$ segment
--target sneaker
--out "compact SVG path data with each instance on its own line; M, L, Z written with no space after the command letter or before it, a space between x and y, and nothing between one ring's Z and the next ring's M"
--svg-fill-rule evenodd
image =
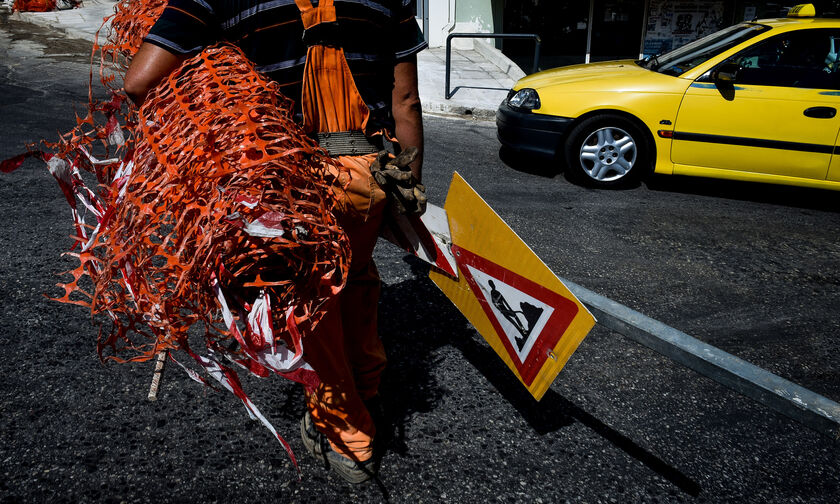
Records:
M365 462L357 462L333 450L325 435L317 430L308 410L301 420L301 437L305 448L314 458L324 464L325 468L331 469L346 481L350 483L359 484L372 478L377 474L379 467L379 457L375 456Z
M378 457L375 456L368 460L363 462L357 462L336 452L330 448L327 454L328 463L330 468L346 481L355 484L359 484L372 478L378 473L379 465Z
M310 413L307 411L301 420L301 438L304 446L311 455L327 467L329 467L326 456L327 451L332 451L331 447L325 435L318 431L313 422Z

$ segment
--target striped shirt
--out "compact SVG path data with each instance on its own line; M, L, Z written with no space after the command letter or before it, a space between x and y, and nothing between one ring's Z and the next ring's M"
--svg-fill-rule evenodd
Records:
M170 0L168 5L144 41L178 54L192 54L218 41L227 41L239 46L260 71L278 83L282 93L299 103L307 46L302 42L303 26L295 0ZM393 67L399 60L411 57L427 46L416 22L414 0L334 0L340 43L360 94L371 112L369 126L374 129L385 127L392 130L391 95L393 87Z

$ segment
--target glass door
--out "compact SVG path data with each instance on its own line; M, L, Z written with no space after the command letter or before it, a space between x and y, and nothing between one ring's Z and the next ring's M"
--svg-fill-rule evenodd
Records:
M590 62L604 61L631 58L638 58L641 50L645 11L645 0L594 0L591 41L590 46Z
M590 4L590 0L503 0L502 24L504 33L534 33L540 36L542 42L539 66L541 70L561 66L585 62ZM526 71L532 67L534 47L532 40L504 40L501 51Z

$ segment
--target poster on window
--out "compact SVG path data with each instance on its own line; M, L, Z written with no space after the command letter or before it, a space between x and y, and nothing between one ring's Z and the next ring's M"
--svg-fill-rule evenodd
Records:
M651 0L648 19L646 25L646 33L643 53L647 56L668 51L715 32L723 27L724 4L723 0Z

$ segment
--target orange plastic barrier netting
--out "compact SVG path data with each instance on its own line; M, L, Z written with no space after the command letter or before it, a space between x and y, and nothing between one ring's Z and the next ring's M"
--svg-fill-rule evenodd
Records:
M88 307L93 315L106 315L113 325L99 334L99 356L120 362L149 360L163 350L185 351L207 374L242 400L251 415L268 427L295 460L288 446L245 394L229 360L260 376L279 374L314 387L318 378L302 358L306 335L322 317L324 304L344 286L350 250L347 238L333 215L335 173L325 152L292 120L292 102L278 93L278 86L258 73L239 49L228 45L213 46L187 61L149 93L140 112L129 106L116 83L166 3L160 0L140 1L123 0L116 8L109 41L100 48L102 82L112 94L107 103L91 99L88 116L77 118L78 126L56 142L0 163L2 173L16 169L30 155L45 160L70 204L76 227L74 253L79 261L59 300ZM81 172L94 172L100 185L94 190L88 187ZM206 384L203 377L170 355L171 360L184 368L191 378ZM104 146L106 159L98 160L91 154Z
M102 47L101 54L104 61L117 63L120 67L124 67L126 60L135 54L156 21L167 5L167 0L121 0L115 7L115 13L110 19L110 35L106 44Z
M250 304L264 288L276 307L294 307L295 324L318 322L321 304L343 286L346 270L347 240L331 213L333 203L330 190L332 180L315 145L291 118L291 101L277 93L277 85L258 74L237 47L211 47L187 62L150 93L140 112L133 170L107 223L107 233L100 232L95 244L80 256L82 265L72 273L76 280L88 273L95 281L91 307L94 313L114 313L116 330L101 339L100 348L112 348L115 355L132 350L131 360L149 360L158 350L186 346L188 329L197 321L209 328L218 327L209 315L218 311L216 295L211 287L217 278L223 291ZM230 337L227 332L208 331L206 344L219 352L219 342ZM68 302L79 287L75 280L64 287L68 291L62 299ZM287 321L281 316L273 318L280 334L284 334ZM131 340L131 333L146 335L145 342ZM130 276L130 289L123 285L125 276Z
M56 6L56 0L14 0L13 9L17 11L28 12L46 12L55 10Z

